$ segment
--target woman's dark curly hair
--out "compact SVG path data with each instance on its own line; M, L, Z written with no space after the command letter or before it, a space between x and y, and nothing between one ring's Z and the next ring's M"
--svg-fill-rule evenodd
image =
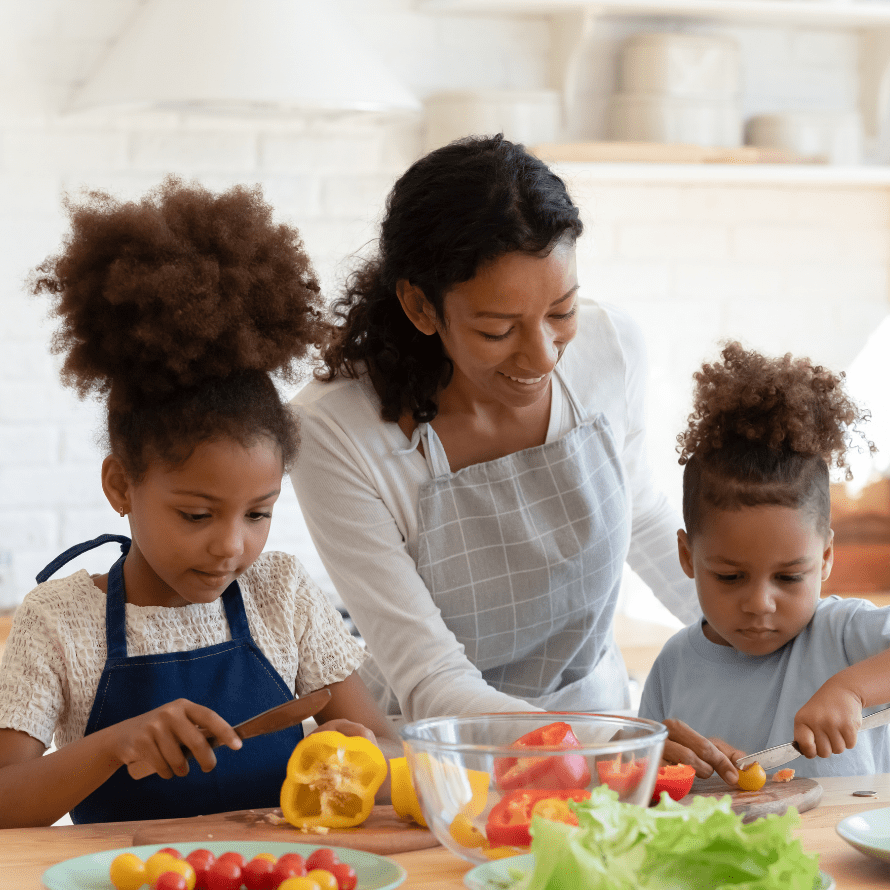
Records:
M829 465L847 467L845 456L850 437L857 424L868 419L869 413L860 409L844 391L844 374L835 374L805 358L769 358L731 341L721 350L722 362L707 363L693 375L696 382L693 406L686 430L677 437L681 464L685 464L683 482L683 511L687 534L691 537L700 530L706 508L731 510L746 506L779 505L811 511L821 532L827 536L830 522ZM874 444L866 439L867 447L874 452Z
M297 230L276 223L258 188L237 187L220 194L171 178L137 202L122 202L102 192L89 192L81 202L65 200L71 228L60 253L45 260L30 276L32 293L49 295L61 324L52 341L52 352L65 355L61 378L83 398L92 392L107 397L107 444L136 481L154 458L178 465L203 441L229 436L247 445L266 435L279 446L285 467L292 461L299 441L295 422L269 375L296 380L296 362L306 356L313 345L323 345L328 330L320 290Z
M324 355L324 366L315 373L321 379L359 376L363 364L381 397L383 420L396 421L407 411L419 422L432 420L437 412L437 392L449 382L453 369L437 335L429 337L417 330L402 309L396 291L397 282L404 279L421 290L444 325L444 296L453 286L472 279L483 265L513 251L545 255L564 237L574 242L583 230L582 222L562 180L523 147L499 136L465 138L434 151L414 163L396 183L388 197L377 254L350 277L344 297L333 306L340 323Z

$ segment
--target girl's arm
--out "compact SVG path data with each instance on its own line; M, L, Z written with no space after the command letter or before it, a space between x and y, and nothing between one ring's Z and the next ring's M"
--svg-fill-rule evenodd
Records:
M805 757L825 757L854 747L861 722L863 709L890 702L890 648L838 672L827 680L798 712L794 722L794 737Z
M205 728L234 750L241 747L241 740L227 722L208 708L181 699L91 734L46 755L43 743L23 732L6 728L0 731L0 828L48 826L54 823L99 787L124 764L146 761L164 778L187 774L189 765L180 745L188 747L203 771L208 771L215 766L216 758L200 727Z

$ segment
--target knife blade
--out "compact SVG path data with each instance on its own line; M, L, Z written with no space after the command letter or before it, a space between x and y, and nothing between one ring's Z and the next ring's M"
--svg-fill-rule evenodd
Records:
M755 762L759 763L764 770L780 766L793 760L801 755L796 742L793 741L756 752L748 755L735 761L735 766L740 769L745 769ZM890 723L890 706L864 717L859 731L867 730Z
M233 727L237 735L243 740L266 734L277 732L290 727L318 713L330 701L331 693L329 689L324 688L267 710ZM131 777L138 780L154 773L155 769L147 761L141 760L126 765ZM216 737L205 733L209 744L213 747L219 747L222 743ZM187 757L192 758L191 751L183 745L183 752Z

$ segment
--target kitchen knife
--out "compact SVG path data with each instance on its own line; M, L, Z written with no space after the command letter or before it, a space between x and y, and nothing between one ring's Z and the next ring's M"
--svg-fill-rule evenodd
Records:
M746 756L735 761L735 766L740 769L745 769L756 761L766 770L780 766L793 760L801 755L796 742L792 742L769 748ZM872 713L863 718L860 731L867 730L890 723L890 707Z
M331 695L330 690L324 688L265 711L233 727L237 735L244 740L261 735L280 731L301 722L317 713L329 702ZM128 770L132 778L140 779L154 773L155 769L146 761L141 760L128 764ZM208 734L207 739L212 748L223 744L214 736ZM183 745L182 750L187 757L191 757L191 751Z

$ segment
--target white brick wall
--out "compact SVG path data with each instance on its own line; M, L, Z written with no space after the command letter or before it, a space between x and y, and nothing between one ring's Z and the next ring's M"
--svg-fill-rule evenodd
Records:
M417 156L423 141L420 121L379 117L321 121L224 121L165 114L64 116L58 111L138 5L139 0L4 0L0 6L0 608L21 600L41 567L64 547L106 531L126 532L126 524L105 504L100 485L99 408L61 388L48 344L52 328L43 302L28 296L23 284L29 269L57 248L66 223L59 202L64 191L95 186L132 199L172 172L219 190L237 182L260 183L281 219L299 225L327 292L333 295L351 256L373 238L384 196L396 176ZM718 338L733 333L767 349L805 349L832 365L846 364L887 307L890 212L884 190L700 186L592 182L576 170L570 174L572 189L584 204L589 229L578 253L585 292L623 305L641 321L649 341L653 381L651 450L658 475L675 501L678 497L673 440L687 409L689 374ZM340 0L344 11L398 77L421 98L441 89L549 87L551 31L544 18L422 15L411 0ZM854 46L845 34L745 30L741 38L756 64L749 70L748 111L762 111L811 86L809 101L846 99ZM295 498L286 484L268 546L297 552L322 584L326 576L308 543ZM109 549L75 564L97 571L108 567ZM587 89L608 85L608 57L596 69L606 73ZM829 71L827 85L814 79Z

